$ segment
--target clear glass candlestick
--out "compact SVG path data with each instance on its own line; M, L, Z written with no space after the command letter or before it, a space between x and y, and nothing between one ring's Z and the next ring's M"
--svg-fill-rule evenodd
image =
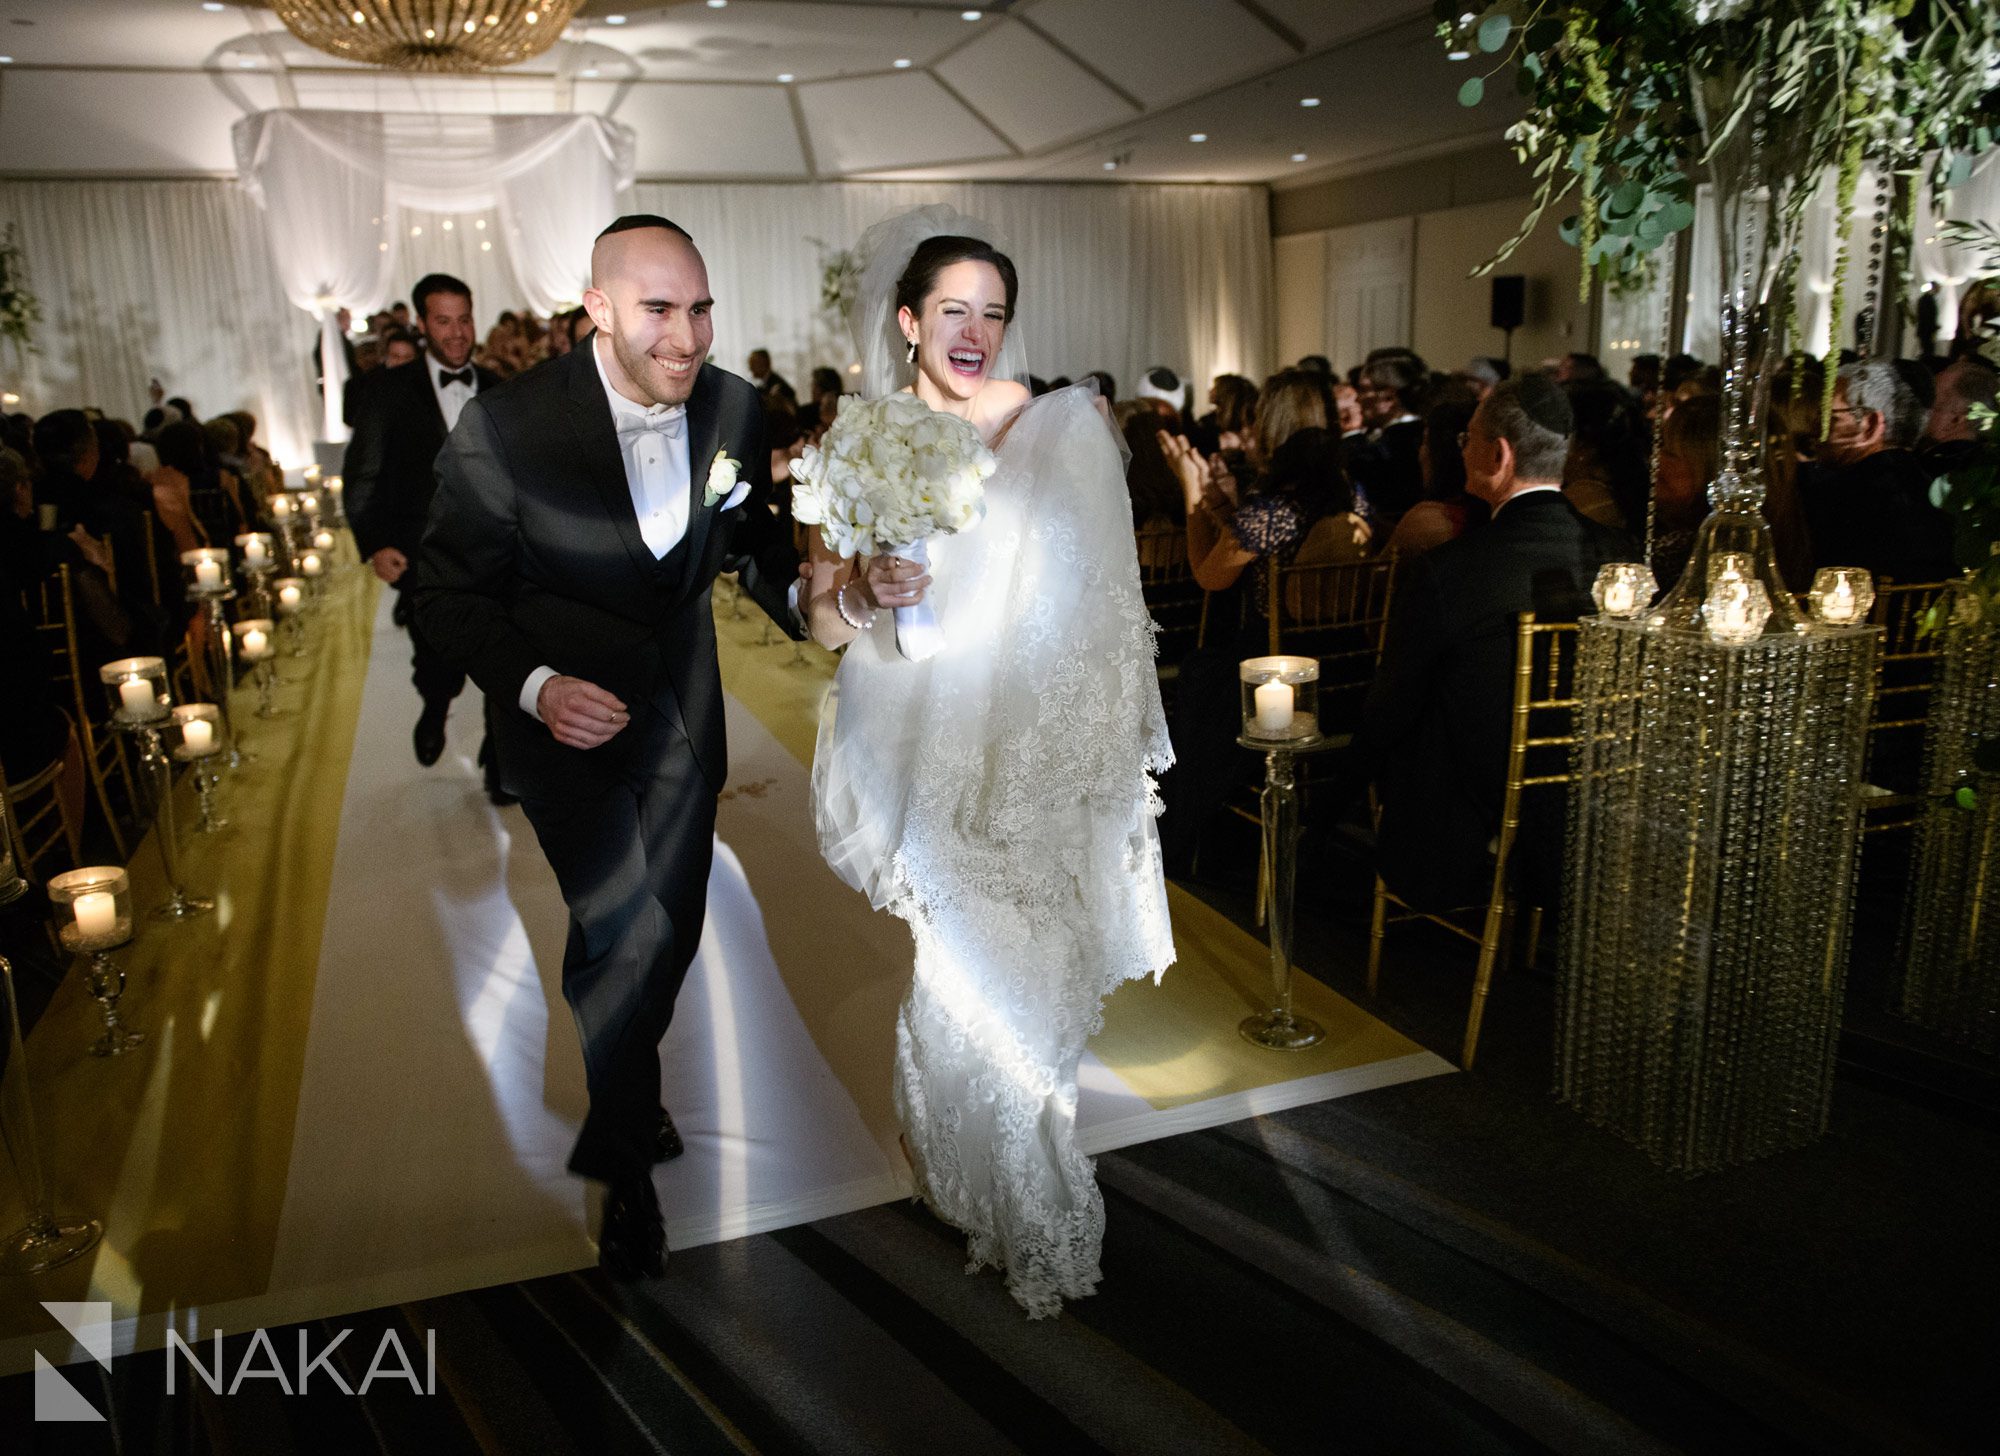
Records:
M176 820L173 804L171 762L161 723L116 725L131 733L139 745L142 765L148 772L158 815L153 832L168 890L168 899L151 911L153 919L176 922L213 911L214 901L188 894L180 880Z
M11 963L0 955L0 987L4 988L10 1056L8 1066L19 1069L12 1076L0 1078L0 1129L29 1213L25 1225L0 1238L0 1276L23 1276L47 1272L91 1250L103 1235L101 1225L93 1219L58 1216L53 1211L41 1156L37 1124L29 1086L17 992Z
M105 1031L89 1050L99 1057L117 1056L145 1041L145 1035L123 1026L117 1009L127 980L110 953L129 942L134 928L129 877L123 869L113 866L79 868L50 878L48 893L60 944L68 951L89 956L88 989L101 1008Z
M218 706L209 704L191 704L174 707L172 714L179 741L171 745L171 755L176 760L190 764L200 803L201 816L194 833L211 834L227 827L227 820L215 816L212 799L214 788L219 776L215 770L224 753L225 735Z

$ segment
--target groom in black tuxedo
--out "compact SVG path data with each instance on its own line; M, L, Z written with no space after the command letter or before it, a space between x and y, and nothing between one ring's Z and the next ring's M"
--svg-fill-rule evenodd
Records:
M718 795L726 778L723 705L709 593L717 573L731 570L772 618L801 636L786 590L797 578L797 555L774 513L759 399L751 385L706 363L713 334L707 272L690 236L663 217L624 216L598 236L585 303L597 334L467 405L438 462L438 486L418 563L417 626L487 694L505 787L519 797L572 912L562 980L582 1041L591 1104L568 1167L608 1184L599 1260L623 1278L661 1272L665 1243L650 1168L680 1151L680 1140L660 1100L659 1044L701 935Z

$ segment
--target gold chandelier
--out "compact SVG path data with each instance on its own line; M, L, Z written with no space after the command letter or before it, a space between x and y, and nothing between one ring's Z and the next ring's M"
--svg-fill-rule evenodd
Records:
M289 30L303 42L340 59L403 70L429 72L469 72L508 66L538 56L556 42L582 0L272 0L273 8Z

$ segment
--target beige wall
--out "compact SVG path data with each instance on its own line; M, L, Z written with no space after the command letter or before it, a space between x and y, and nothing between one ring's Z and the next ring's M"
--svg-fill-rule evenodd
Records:
M1468 275L1516 231L1529 206L1529 179L1504 145L1419 162L1364 176L1329 181L1274 193L1273 215L1279 354L1284 363L1311 352L1339 355L1338 341L1329 337L1328 279L1342 267L1336 240L1359 232L1359 224L1413 219L1409 338L1401 339L1437 368L1455 369L1477 354L1501 355L1505 336L1490 326L1490 278ZM1577 296L1578 254L1555 233L1561 209L1555 210L1498 271L1526 277L1525 325L1514 332L1512 358L1518 366L1589 346L1590 310ZM1359 362L1358 358L1333 357L1337 369Z
M1516 231L1526 210L1526 198L1423 213L1417 218L1413 297L1413 349L1438 368L1455 369L1475 355L1501 355L1505 335L1490 326L1490 277L1467 276ZM1517 366L1588 347L1588 307L1577 298L1578 252L1557 237L1554 221L1548 219L1496 272L1521 274L1526 278L1524 324L1513 333L1512 359Z

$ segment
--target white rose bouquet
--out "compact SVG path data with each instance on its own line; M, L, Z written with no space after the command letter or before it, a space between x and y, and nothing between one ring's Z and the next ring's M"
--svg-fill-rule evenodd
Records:
M818 447L808 447L792 466L794 519L820 528L829 547L841 556L892 554L928 565L926 537L968 530L984 515L984 483L998 465L970 422L933 410L913 394L893 393L871 402L843 396L836 419ZM943 647L943 637L929 603L896 610L898 650L908 659L920 662Z

